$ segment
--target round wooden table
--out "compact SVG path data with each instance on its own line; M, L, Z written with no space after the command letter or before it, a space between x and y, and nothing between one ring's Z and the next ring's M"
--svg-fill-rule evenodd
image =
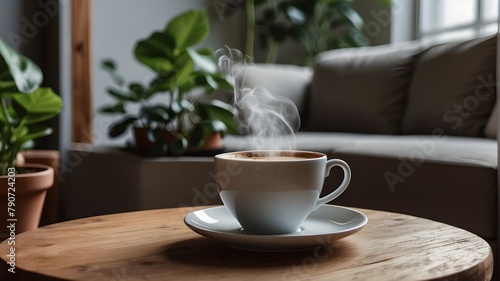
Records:
M359 232L335 242L329 247L306 251L282 253L250 252L226 247L213 240L200 236L185 226L183 219L185 215L202 207L191 207L131 212L80 219L51 225L16 235L16 273L19 280L42 280L198 280L314 280L490 280L493 269L493 258L490 246L478 236L461 229L429 220L401 214L362 209L356 209L369 216L368 224ZM1 257L6 261L10 246L7 239L0 244ZM15 275L7 271L9 265L4 262L0 279L11 278Z

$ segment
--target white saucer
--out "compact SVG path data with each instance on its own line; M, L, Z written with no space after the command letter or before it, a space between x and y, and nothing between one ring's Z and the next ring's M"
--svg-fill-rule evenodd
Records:
M194 231L204 236L215 240L230 247L244 250L277 252L286 251L297 251L310 249L320 246L328 246L334 241L345 237L355 233L363 228L366 224L368 220L364 214L355 210L333 205L323 205L317 210L311 213L297 232L288 234L278 235L258 235L244 234L239 223L228 211L225 206L215 207L201 210L190 213L184 218L185 224Z

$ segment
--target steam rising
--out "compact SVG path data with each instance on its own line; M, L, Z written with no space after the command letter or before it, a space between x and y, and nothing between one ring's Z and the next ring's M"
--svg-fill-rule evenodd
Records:
M254 88L245 87L245 65L249 65L248 60L239 50L226 48L215 51L215 55L221 72L227 76L234 86L234 104L240 112L237 118L237 120L243 133L248 134L249 144L253 149L265 150L276 149L295 149L295 132L297 132L301 125L299 113L294 103L289 98L274 96L264 88L258 86Z

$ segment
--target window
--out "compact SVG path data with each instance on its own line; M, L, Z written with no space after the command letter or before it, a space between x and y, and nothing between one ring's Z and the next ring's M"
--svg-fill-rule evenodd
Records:
M418 9L419 15L417 18L417 39L429 41L441 41L474 37L497 33L498 24L498 0L420 0Z

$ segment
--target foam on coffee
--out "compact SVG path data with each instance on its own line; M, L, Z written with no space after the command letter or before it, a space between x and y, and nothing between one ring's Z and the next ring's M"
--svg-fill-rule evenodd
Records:
M306 159L308 158L300 157L281 156L257 156L255 157L250 157L249 159L254 160L258 160L275 161L289 161Z
M291 151L280 151L262 152L264 151L253 152L238 152L224 155L224 158L231 159L253 160L276 161L297 161L301 160L318 158L323 156L322 154L313 152Z

